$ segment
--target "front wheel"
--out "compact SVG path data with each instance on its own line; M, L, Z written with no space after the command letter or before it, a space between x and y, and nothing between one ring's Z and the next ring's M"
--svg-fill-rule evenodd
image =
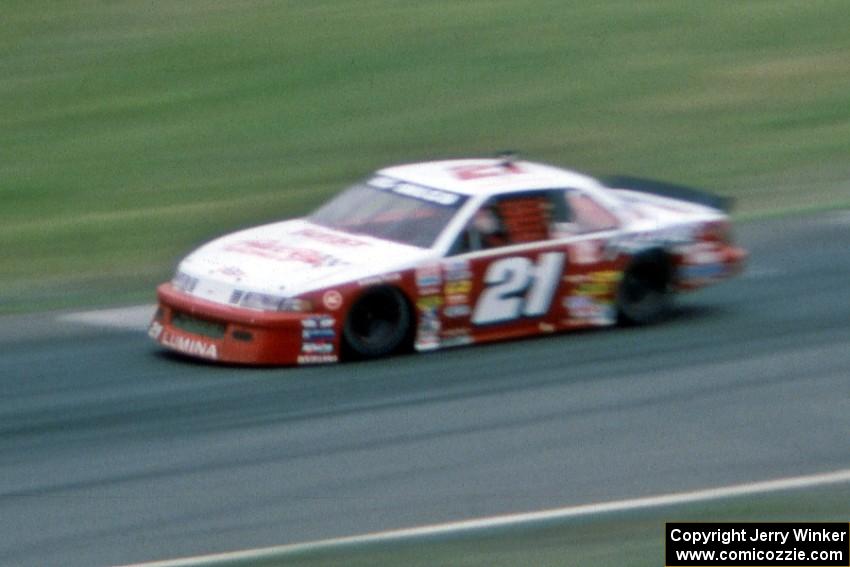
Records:
M670 264L664 256L658 254L636 260L624 274L619 287L617 299L618 317L621 323L634 325L647 324L660 320L669 310L672 302L672 294L669 288L670 278Z
M347 353L360 358L371 358L389 354L399 349L408 337L411 326L411 311L403 295L396 288L382 287L368 291L356 301L350 309L343 328L343 337Z

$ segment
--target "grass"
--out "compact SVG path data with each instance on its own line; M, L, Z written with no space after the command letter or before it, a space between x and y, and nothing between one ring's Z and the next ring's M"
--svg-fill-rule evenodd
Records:
M590 565L601 567L654 567L664 564L664 522L846 522L850 506L850 486L844 485L737 498L706 503L679 505L639 511L607 513L584 517L541 522L509 527L486 529L448 535L411 537L353 545L326 546L318 545L310 549L268 553L265 557L193 562L196 566L237 567L386 567L393 566L416 567L514 567L518 565L532 565L536 567L584 567Z
M331 1L205 0L162 2L70 0L63 2L7 0L0 28L0 262L0 312L150 299L154 283L168 276L178 258L205 238L248 225L300 215L347 184L381 165L432 158L490 154L511 147L532 158L595 173L625 172L706 187L737 198L742 215L769 214L782 210L850 205L850 104L850 34L846 33L850 4L841 0L686 3L662 0L591 2L481 0L402 2L386 0Z

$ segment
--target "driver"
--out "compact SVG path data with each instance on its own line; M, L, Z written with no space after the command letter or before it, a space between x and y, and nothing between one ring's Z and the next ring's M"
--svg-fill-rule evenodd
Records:
M490 207L484 207L477 211L474 216L472 221L472 225L476 232L480 235L482 248L490 248L504 245L508 242L502 229L501 223L495 211Z

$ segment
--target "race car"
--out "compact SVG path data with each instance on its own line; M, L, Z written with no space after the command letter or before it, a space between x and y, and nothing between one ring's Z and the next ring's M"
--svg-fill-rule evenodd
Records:
M724 199L682 187L627 178L603 180L553 166L502 157L428 162L387 167L346 189L307 217L268 224L230 234L203 245L181 261L173 279L157 287L159 305L149 328L149 335L162 346L185 355L229 363L256 365L298 365L335 362L342 359L377 357L404 350L420 351L598 326L651 323L665 316L674 293L702 288L741 272L747 253L733 244Z

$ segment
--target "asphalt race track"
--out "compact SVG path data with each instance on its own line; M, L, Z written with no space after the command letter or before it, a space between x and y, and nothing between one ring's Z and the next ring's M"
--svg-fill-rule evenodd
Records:
M683 299L671 320L650 328L595 331L322 368L257 370L208 366L163 354L141 332L101 329L55 321L55 315L5 317L0 327L0 565L108 565L274 545L497 514L627 498L849 468L850 457L850 213L838 213L741 225L737 239L752 251L751 271L744 277Z

